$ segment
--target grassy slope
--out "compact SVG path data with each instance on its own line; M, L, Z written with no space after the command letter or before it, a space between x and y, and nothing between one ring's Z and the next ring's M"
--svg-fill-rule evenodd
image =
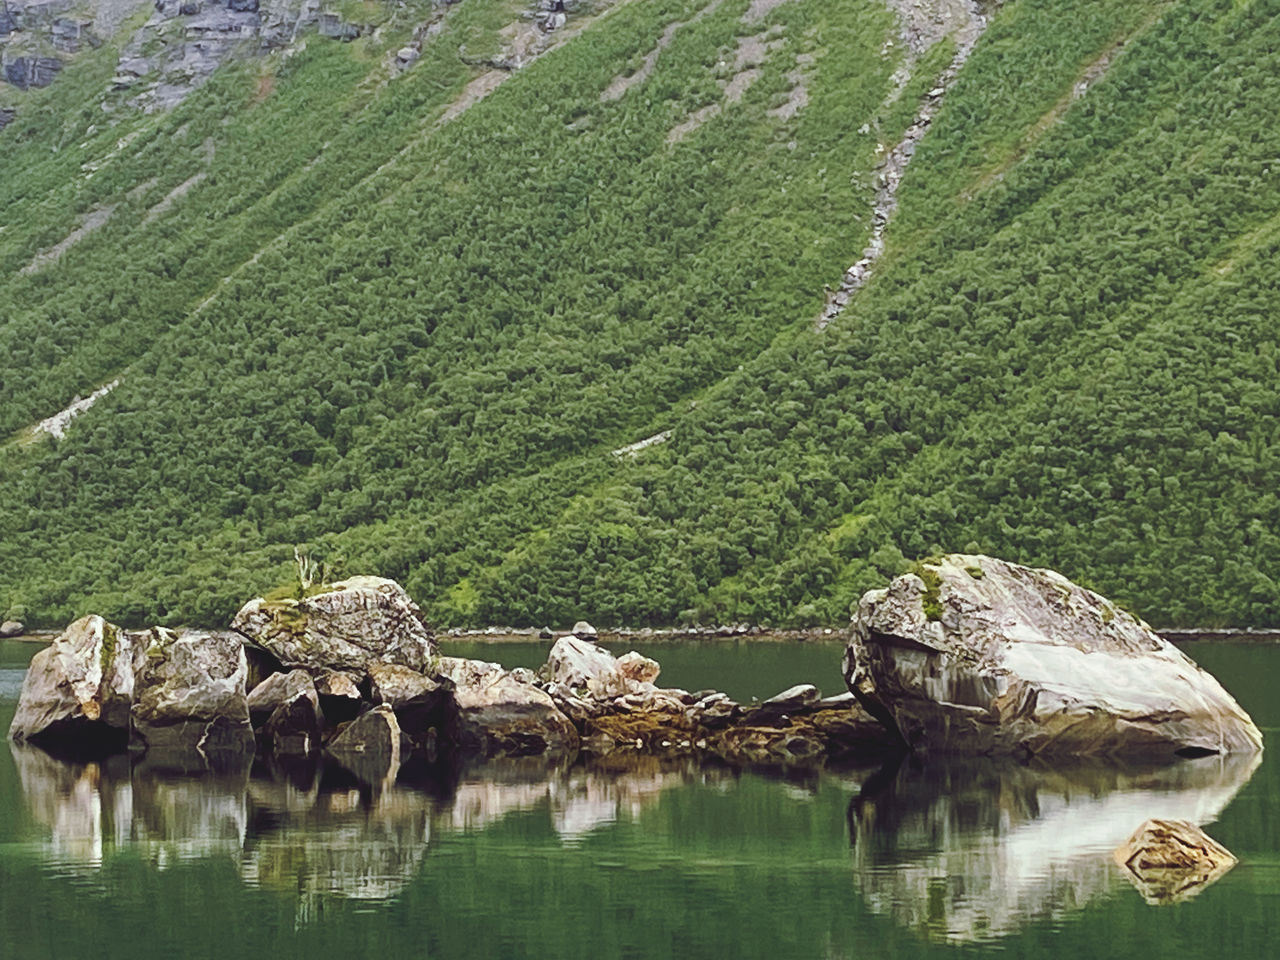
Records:
M638 64L665 26L700 7L674 0L624 5L441 129L435 120L474 74L453 55L460 39L478 50L510 14L502 4L466 0L416 69L386 84L372 43L320 44L279 65L271 94L257 103L259 64L233 69L173 114L89 133L91 84L66 84L67 131L29 127L0 145L24 178L2 199L20 213L0 238L0 257L11 271L65 235L80 213L115 202L112 220L48 270L0 286L0 345L12 360L0 381L0 430L15 431L122 371L127 380L58 445L7 446L0 481L0 596L53 623L92 608L124 620L217 620L283 575L295 542L405 580L440 620L705 619L840 620L859 591L900 569L904 556L967 546L1054 566L1109 592L1157 622L1275 622L1278 504L1266 481L1276 445L1274 227L1276 29L1269 4L1117 4L1108 0L1018 0L998 14L912 164L882 269L853 306L823 335L810 330L822 293L863 245L874 141L856 130L879 115L894 62L879 53L891 21L874 5L783 4L763 27L743 24L735 2L678 31L650 77L615 103L598 99L621 63ZM673 147L665 132L719 95L716 72L743 35L771 27L782 41L743 100ZM772 117L798 53L814 54L808 107L790 122ZM1131 38L1083 100L1061 109L1076 78L1121 38ZM145 224L146 210L205 164L209 175L167 213ZM672 426L674 440L621 463L608 450ZM89 178L76 172L135 128L139 136Z

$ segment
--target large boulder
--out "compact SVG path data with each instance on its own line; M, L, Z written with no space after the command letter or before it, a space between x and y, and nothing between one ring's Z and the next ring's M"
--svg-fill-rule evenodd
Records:
M72 623L50 646L38 652L31 661L9 734L13 740L34 742L50 748L82 752L103 752L123 748L127 742L134 687L135 662L140 652L136 637L97 616L87 616Z
M237 764L254 753L254 737L245 690L247 663L241 639L231 632L175 631L157 627L145 635L149 641L136 676L132 712L132 746L146 751L148 762L184 769L221 768Z
M374 577L352 577L302 599L255 599L246 604L235 616L231 626L274 656L284 667L301 667L312 671L351 670L360 673L369 662L397 663L419 671L427 669L437 652L434 637L420 609L396 581Z
M861 703L909 746L921 751L1020 756L1122 757L1160 760L1261 750L1261 734L1246 713L1210 674L1132 615L1052 571L1021 566L984 556L949 555L895 579L888 588L867 593L859 603L843 664L846 681Z
M0 638L8 638L21 636L26 628L22 622L15 620L7 620L0 624Z
M658 663L633 651L619 658L590 640L568 635L557 640L550 650L546 664L541 672L550 686L567 690L584 697L598 700L649 691L661 670Z
M437 668L439 674L453 682L458 714L458 737L462 748L490 756L500 755L517 756L546 753L563 754L576 751L579 741L577 730L548 694L533 683L504 669L496 663L440 656Z

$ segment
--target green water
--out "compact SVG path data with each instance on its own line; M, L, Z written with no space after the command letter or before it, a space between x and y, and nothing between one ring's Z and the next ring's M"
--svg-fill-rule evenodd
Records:
M212 781L132 778L125 762L77 768L33 752L0 750L0 958L356 958L941 957L991 955L1073 958L1254 958L1280 955L1280 775L1270 759L1259 767L1195 760L1172 773L1008 771L968 764L874 776L872 770L785 779L689 765L546 768L540 761L470 771L456 784L399 785L377 796L327 775L318 782L258 775ZM1110 863L1109 851L1148 815L1193 815L1242 859L1235 869L1188 903L1150 907ZM805 678L838 693L838 645L715 644L647 647L664 665L663 681L691 688L717 686L740 698L763 697ZM1231 689L1271 737L1279 721L1280 646L1222 645L1187 648ZM8 724L31 647L0 643L0 723ZM451 652L531 666L544 656L544 645L454 646Z

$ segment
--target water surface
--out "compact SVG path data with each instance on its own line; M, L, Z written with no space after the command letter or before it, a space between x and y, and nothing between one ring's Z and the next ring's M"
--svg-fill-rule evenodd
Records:
M1272 763L1196 761L1171 770L1037 770L968 764L782 776L650 761L549 767L540 760L503 764L371 790L335 771L254 770L208 779L166 779L130 769L126 759L87 765L63 765L34 750L0 751L0 958L323 958L388 957L740 958L1026 956L1057 958L1269 958L1280 940L1280 775ZM718 687L741 699L762 698L803 679L838 693L839 646L718 642L642 647L664 664L663 682L688 688ZM1240 865L1187 903L1149 906L1110 861L1111 849L1151 814L1212 820L1209 832L1240 856ZM1187 648L1236 694L1270 739L1280 719L1272 692L1280 678L1280 646L1200 645ZM7 729L31 646L0 643L0 723ZM447 652L533 667L545 657L544 644L455 645Z

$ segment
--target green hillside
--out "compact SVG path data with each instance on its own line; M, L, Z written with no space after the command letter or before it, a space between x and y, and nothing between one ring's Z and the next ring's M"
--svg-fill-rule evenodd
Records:
M894 16L877 1L640 0L580 7L553 48L516 72L477 66L475 53L498 50L524 8L508 0L463 0L403 74L387 65L422 10L387 12L383 29L349 43L322 40L230 65L173 111L138 114L106 92L119 51L109 44L79 56L48 89L27 92L0 150L0 607L52 626L91 610L123 622L224 622L246 597L288 579L295 544L356 571L398 577L439 623L843 622L857 596L928 552L964 549L1057 568L1162 625L1280 624L1280 389L1280 124L1280 2L1014 0L995 10L911 159L872 279L826 329L814 327L825 297L869 241L882 145L897 144L957 48L953 37L909 64ZM32 425L117 378L120 383L53 440ZM671 436L634 453L613 451L665 431Z

